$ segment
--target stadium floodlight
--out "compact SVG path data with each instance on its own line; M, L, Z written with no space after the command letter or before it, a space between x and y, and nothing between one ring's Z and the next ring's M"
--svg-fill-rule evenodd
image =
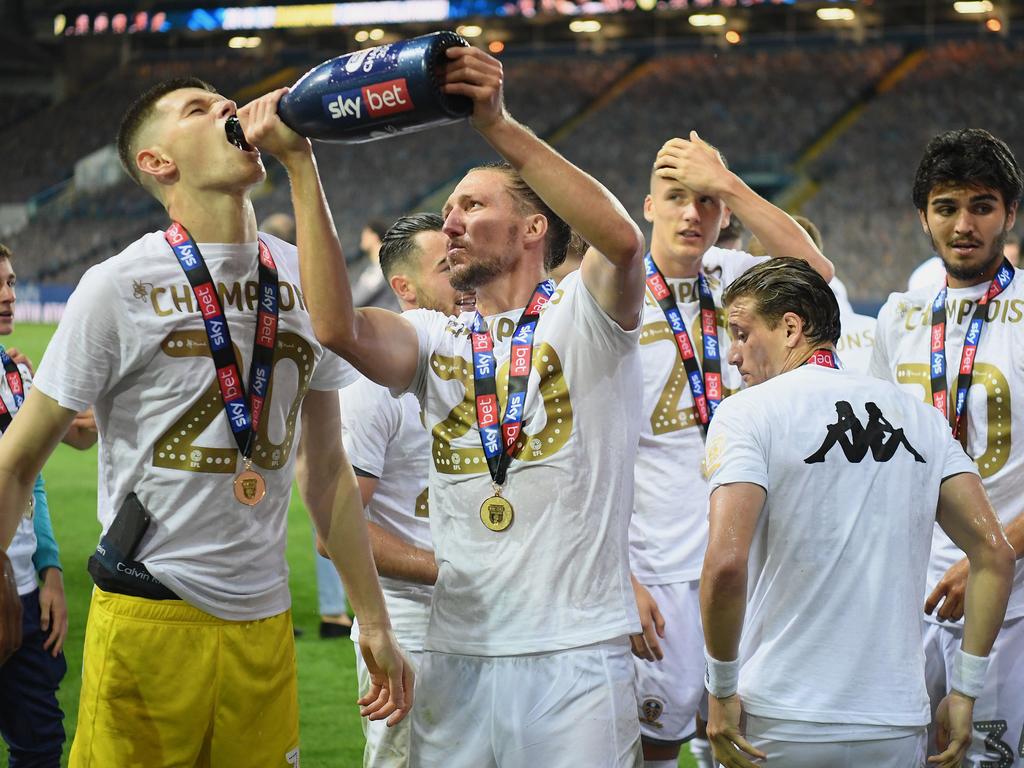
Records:
M251 37L237 36L229 39L228 44L229 47L235 49L249 49L258 47L262 41L261 37L255 36Z
M637 0L637 5L641 10L646 11L650 11L654 10L657 4L657 0Z
M479 25L461 25L456 28L457 33L466 38L472 38L479 37L483 31Z
M383 29L379 28L374 28L369 31L369 36L370 40L374 41L378 41L383 39L385 33Z
M993 3L988 0L959 0L953 4L955 12L962 14L982 14L992 12L994 9Z
M592 33L600 31L602 24L597 20L591 19L587 20L581 19L571 21L569 26L570 30L575 33Z
M360 43L368 41L370 37L369 30L360 30L355 33L354 37L355 41Z
M689 24L695 27L715 27L724 26L727 22L726 16L720 14L694 14L688 17Z
M847 8L818 8L815 15L822 21L853 21L855 18L855 13L853 9Z

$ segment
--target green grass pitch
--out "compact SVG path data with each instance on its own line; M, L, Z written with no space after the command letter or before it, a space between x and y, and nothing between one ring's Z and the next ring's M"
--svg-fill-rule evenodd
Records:
M306 632L297 642L301 731L301 761L303 768L357 768L362 765L363 740L356 703L356 682L352 643L346 639L324 641L317 636L319 621L310 529L310 523L297 494L293 493L289 516L288 554L294 623ZM69 669L59 692L68 738L65 748L65 762L75 728L82 667L82 652L87 611L92 584L85 566L101 532L95 514L96 485L96 449L80 452L61 444L44 469L53 526L61 551L69 614L69 632L64 646ZM55 326L19 324L12 336L4 340L6 346L19 348L38 364ZM679 766L691 768L695 765L685 748ZM0 764L6 764L7 750L0 742Z

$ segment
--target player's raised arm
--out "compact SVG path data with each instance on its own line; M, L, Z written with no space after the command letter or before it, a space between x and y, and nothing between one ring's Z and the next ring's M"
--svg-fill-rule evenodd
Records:
M644 242L642 234L618 201L603 185L568 161L531 131L511 117L504 107L502 64L478 48L454 47L448 50L445 93L469 97L474 105L472 123L477 130L552 210L594 248L583 263L583 279L604 310L624 328L636 327L644 296L643 265Z
M368 378L390 388L404 388L411 382L417 366L418 340L414 328L397 314L382 310L354 308L345 260L324 194L310 142L292 131L277 116L277 103L288 89L280 89L241 108L238 113L248 141L278 157L289 174L295 218L302 290L317 339L331 350L347 359Z
M370 693L360 701L363 714L375 719L389 717L388 723L394 725L406 716L412 703L412 670L395 640L374 564L358 484L342 445L340 411L336 392L311 390L306 396L302 410L302 430L297 461L297 476L299 487L318 534L344 583L346 593L360 622L360 646L371 674L372 685Z
M692 130L689 139L674 138L664 144L655 161L654 174L660 178L675 182L696 192L720 199L730 211L735 212L762 244L769 255L794 257L806 261L827 281L831 280L835 273L832 263L822 255L805 230L787 213L756 193L737 175L727 168L719 152Z

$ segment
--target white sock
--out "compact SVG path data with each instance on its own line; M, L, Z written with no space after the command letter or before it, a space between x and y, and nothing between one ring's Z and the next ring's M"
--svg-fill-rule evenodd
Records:
M677 768L678 764L678 760L645 760L643 764L644 768Z
M688 743L691 754L699 768L715 768L715 763L712 757L712 751L709 743L706 739L693 738Z

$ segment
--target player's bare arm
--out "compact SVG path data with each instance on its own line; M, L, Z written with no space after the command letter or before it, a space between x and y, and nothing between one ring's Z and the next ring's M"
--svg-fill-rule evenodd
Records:
M931 615L937 608L936 617L946 621L958 621L964 616L964 604L970 567L968 559L964 558L949 568L929 595L924 606L925 613ZM1017 559L1024 557L1024 515L1019 515L1004 528L1005 535L1013 549Z
M1007 539L978 477L972 474L960 474L944 480L940 491L937 521L953 542L966 553L970 566L964 604L965 618L961 650L972 657L987 658L1003 621L1014 574L1015 554ZM973 736L973 698L966 692L956 689L956 680L951 683L952 691L943 701L937 714L939 748L944 752L929 759L929 763L946 768L960 765Z
M700 581L700 601L707 656L721 662L738 663L739 644L746 607L749 551L757 521L766 500L765 488L749 483L736 483L717 487L710 496L709 540ZM765 755L747 742L740 730L742 704L736 692L719 697L709 692L709 716L707 732L716 759L727 768L752 768L756 765L747 756L764 759Z
M727 168L718 152L699 137L696 131L691 131L689 139L675 138L667 142L659 152L655 162L655 176L673 181L696 192L721 199L729 210L736 213L772 256L789 256L807 261L827 282L833 278L835 273L832 263L822 255L809 236L791 216L755 192L737 175Z
M398 723L406 716L412 704L413 674L393 635L369 544L362 503L356 479L341 442L340 409L336 392L309 391L302 407L302 435L298 448L296 474L300 490L318 534L341 577L347 594L360 621L360 646L371 674L371 690L360 702L362 714L373 719L388 718L389 726Z
M55 401L36 389L31 389L16 419L12 421L0 444L0 540L5 548L13 538L22 514L28 507L36 478L48 458L66 433L76 412L62 407Z
M271 153L281 161L289 175L296 223L297 243L303 294L317 339L328 348L349 360L360 372L379 384L393 388L405 388L411 381L416 369L418 350L417 335L411 324L394 313L383 310L354 308L345 261L323 190L309 140L290 130L277 116L277 103L288 89L280 89L241 108L238 114L247 138L254 145Z
M642 234L614 196L596 180L572 164L509 114L504 106L502 65L498 60L475 47L448 48L445 93L469 97L473 102L472 124L476 129L552 210L593 247L583 261L582 279L605 311L624 328L636 328L644 297L643 263L644 243Z

